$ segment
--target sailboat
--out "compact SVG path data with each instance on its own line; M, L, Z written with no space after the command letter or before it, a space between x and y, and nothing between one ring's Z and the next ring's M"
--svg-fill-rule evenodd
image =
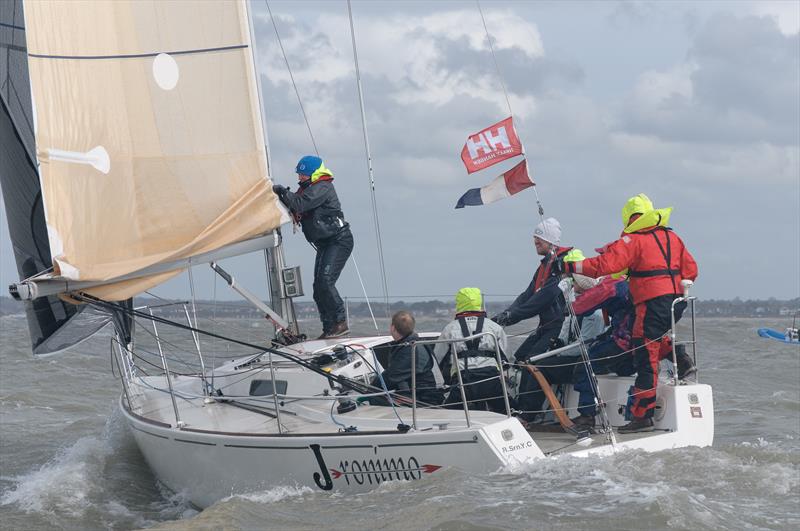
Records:
M389 481L419 481L454 467L477 475L516 469L556 455L601 456L632 449L651 451L713 444L714 418L712 387L672 376L659 382L655 432L622 435L611 426L623 424L631 377L597 376L608 420L597 432L529 432L506 403L505 414L469 409L465 397L459 410L418 402L415 383L406 398L371 383L387 363L382 347L393 340L390 336L303 340L293 311L292 297L298 294L298 269L284 266L280 229L291 219L272 192L255 61L251 14L245 1L190 1L26 2L16 1L3 7L3 28L11 33L11 61L5 64L0 131L3 146L0 173L20 280L9 288L12 295L25 303L34 355L49 355L74 347L104 326L114 326L113 358L122 384L118 406L146 462L165 486L204 508L230 495L290 484L331 492L360 492ZM207 264L275 324L276 338L256 342L217 327L204 329L186 303L134 307L131 298L203 263ZM235 282L219 260L257 251L267 252L271 299L268 306ZM578 396L568 387L561 398L562 411L574 411ZM176 304L187 320L164 317L163 307ZM416 348L441 341L436 333L423 333ZM235 345L242 354L229 357L221 344ZM374 396L388 397L389 406L369 404Z

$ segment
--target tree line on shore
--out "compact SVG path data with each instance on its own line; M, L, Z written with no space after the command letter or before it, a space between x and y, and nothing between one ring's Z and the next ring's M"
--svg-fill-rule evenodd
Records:
M800 320L800 297L788 300L780 300L773 298L762 300L744 300L737 298L730 300L707 299L697 301L696 310L698 317L792 317L797 315ZM388 313L385 302L374 300L368 305L363 299L357 300L347 299L347 310L351 318L370 317L370 308L375 316L385 316L399 310L408 310L418 316L451 316L454 312L453 302L440 300L408 301L400 300L389 303ZM196 301L197 315L203 317L230 318L259 318L261 313L246 301L204 301ZM165 301L148 297L136 297L135 306L159 306L158 313L164 316L184 316L184 301L175 300L173 305L164 306ZM24 304L4 296L0 298L0 315L20 314L24 312ZM299 319L316 317L317 310L313 301L295 301L295 309ZM490 315L497 313L508 307L511 301L487 301L487 310Z

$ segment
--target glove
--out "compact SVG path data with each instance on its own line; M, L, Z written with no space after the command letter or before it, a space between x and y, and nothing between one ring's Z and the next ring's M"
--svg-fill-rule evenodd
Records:
M288 191L288 190L285 186L281 185L274 185L272 189L273 189L273 191L279 198L283 199L283 197Z
M491 320L501 326L505 326L509 324L510 319L509 312L506 310L497 315L491 318Z
M566 264L570 263L579 262L585 260L585 256L580 249L571 249L563 258L559 258L554 262L553 269L558 273L572 274Z
M563 262L576 262L585 260L585 256L580 249L571 249L563 258Z

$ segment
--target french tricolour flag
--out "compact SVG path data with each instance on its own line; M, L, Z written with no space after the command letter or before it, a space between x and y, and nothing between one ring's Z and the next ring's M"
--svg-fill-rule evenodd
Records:
M527 160L523 159L521 162L495 179L484 187L471 189L461 196L455 208L462 208L465 206L476 206L491 203L515 194L525 189L535 185L528 172Z

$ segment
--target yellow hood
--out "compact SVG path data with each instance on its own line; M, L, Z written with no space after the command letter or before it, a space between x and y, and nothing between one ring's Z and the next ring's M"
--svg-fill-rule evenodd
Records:
M457 293L455 298L456 302L456 313L475 311L482 311L482 295L480 289L476 288L467 287L459 290Z
M654 209L652 201L645 194L642 193L630 198L622 208L622 218L625 233L631 233L651 227L660 226L667 226L673 208L669 207L660 209ZM639 218L629 224L629 220L635 214L640 214Z

